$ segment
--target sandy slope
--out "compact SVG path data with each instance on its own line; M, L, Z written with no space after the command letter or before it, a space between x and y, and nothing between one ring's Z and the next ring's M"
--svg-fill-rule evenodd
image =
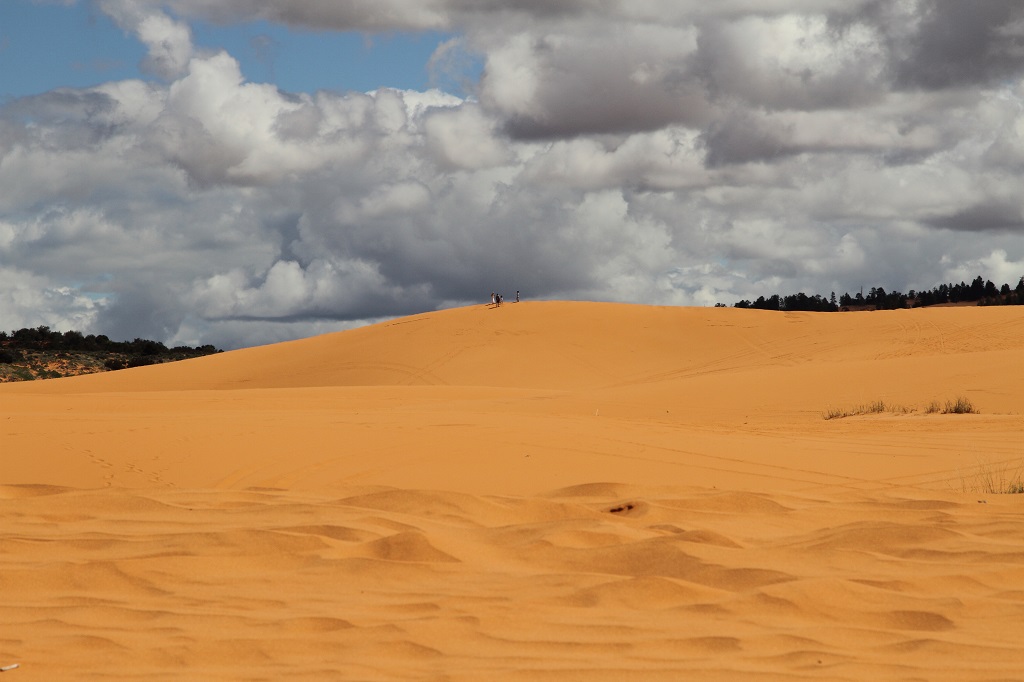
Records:
M850 314L784 314L753 311L531 302L429 313L354 331L136 370L0 387L0 591L6 600L0 625L0 666L19 661L18 679L608 679L1019 679L1024 660L1024 496L987 494L984 484L1024 472L1024 314L1013 308L956 308ZM823 412L879 400L905 410L825 421ZM963 395L982 411L974 415L926 414L925 406Z

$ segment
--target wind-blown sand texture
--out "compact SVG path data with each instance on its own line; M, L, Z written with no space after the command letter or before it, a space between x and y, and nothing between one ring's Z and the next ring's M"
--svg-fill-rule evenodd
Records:
M1024 496L986 492L1024 472L1024 319L1020 308L954 308L848 314L788 314L743 310L532 302L434 312L332 335L154 367L0 387L0 665L20 663L11 680L135 679L196 680L1011 680L1024 678ZM826 420L823 413L879 400L906 410ZM927 414L929 402L968 397L980 414Z

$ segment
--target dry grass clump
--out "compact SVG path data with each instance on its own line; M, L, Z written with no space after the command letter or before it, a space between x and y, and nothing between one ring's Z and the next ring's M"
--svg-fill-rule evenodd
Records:
M945 407L943 411L944 414L975 414L979 412L968 399L960 395L955 401L946 401Z
M1024 463L1018 462L1015 466L991 464L979 464L970 476L961 474L961 492L996 494L1024 494Z
M848 409L831 408L823 414L824 419L828 420L868 414L889 413L905 414L914 411L904 406L888 404L881 400L878 400Z
M944 405L934 400L928 405L925 411L928 414L978 414L979 410L966 397L960 396L953 400L947 400Z
M862 415L884 413L907 414L915 412L915 409L900 405L887 404L882 399L847 409L831 408L823 413L823 419L829 420ZM936 400L931 401L924 409L925 414L978 414L979 411L968 398L960 396L953 400L948 400L943 404Z

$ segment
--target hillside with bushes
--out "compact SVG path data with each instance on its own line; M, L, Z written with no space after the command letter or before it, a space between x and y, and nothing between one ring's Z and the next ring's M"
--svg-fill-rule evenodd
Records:
M9 333L0 331L0 383L66 377L176 361L222 352L211 345L194 347L180 346L169 348L161 342L137 338L132 341L113 341L104 335L85 335L77 331L58 332L42 326L34 328L23 328Z

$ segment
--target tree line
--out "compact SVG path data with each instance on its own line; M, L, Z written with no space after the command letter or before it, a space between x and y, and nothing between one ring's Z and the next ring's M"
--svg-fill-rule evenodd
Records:
M733 307L768 310L823 312L857 309L891 309L923 307L942 304L973 303L980 305L1024 305L1024 276L1019 281L1014 289L1006 282L999 288L991 281L978 276L969 285L965 282L939 285L930 290L920 291L910 290L907 294L897 291L888 292L881 287L872 287L866 295L861 292L854 294L844 293L837 299L835 292L827 299L820 295L807 296L803 292L787 296L773 295L767 298L760 296L754 301L742 300L735 303Z
M33 328L23 328L9 333L0 331L0 362L11 363L17 361L21 351L77 352L124 355L136 360L127 362L129 366L154 363L172 359L176 360L213 354L222 351L209 344L195 347L185 346L168 347L162 342L138 338L131 341L113 341L105 335L84 334L78 331L61 332L52 330L46 325Z

